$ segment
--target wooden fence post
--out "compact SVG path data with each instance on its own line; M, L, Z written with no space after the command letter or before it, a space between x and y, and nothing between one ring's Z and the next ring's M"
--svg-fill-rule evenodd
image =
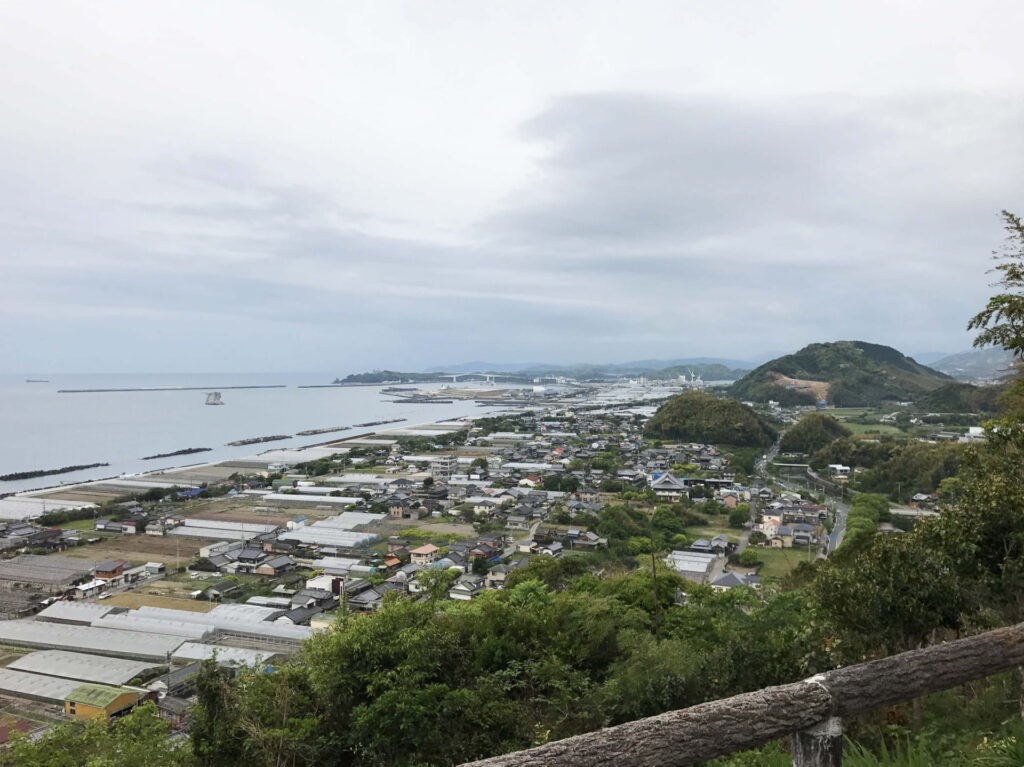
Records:
M843 734L842 720L838 717L831 717L807 729L793 735L791 753L794 767L841 767L842 761Z

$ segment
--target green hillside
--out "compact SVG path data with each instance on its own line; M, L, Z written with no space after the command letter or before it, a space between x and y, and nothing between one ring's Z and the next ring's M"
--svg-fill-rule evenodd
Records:
M813 412L806 415L795 425L784 434L780 441L780 451L785 452L811 453L824 447L834 440L852 435L852 431L835 418L824 413Z
M840 407L874 406L883 402L913 400L951 381L949 376L922 365L891 347L858 341L841 341L808 345L796 353L778 358L762 365L735 383L728 392L741 400L763 401L774 400L786 405L813 404L821 399Z
M998 410L997 403L998 397L1006 390L1007 386L997 384L981 386L965 383L951 382L937 388L917 399L917 405L920 409L943 413L993 413Z
M771 424L759 416L749 407L734 400L718 398L700 391L689 391L672 398L662 405L646 424L645 433L646 437L736 446L764 446L769 444L777 437L777 432Z

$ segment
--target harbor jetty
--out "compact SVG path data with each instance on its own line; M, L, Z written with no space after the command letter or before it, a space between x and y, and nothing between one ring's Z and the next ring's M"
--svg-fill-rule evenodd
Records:
M173 391L198 391L221 390L266 389L286 388L286 384L277 384L275 385L249 385L227 386L199 386L177 387L147 387L125 388L101 388L79 389L65 389L57 390L57 393L105 393L128 392L150 392Z

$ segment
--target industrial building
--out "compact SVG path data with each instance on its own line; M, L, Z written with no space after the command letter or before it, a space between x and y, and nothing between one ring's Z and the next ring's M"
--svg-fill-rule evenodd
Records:
M121 688L89 683L79 685L67 695L64 702L65 714L73 719L84 720L100 718L108 721L126 714L139 703L140 693L146 692L127 688Z
M58 649L91 653L108 656L150 661L162 661L184 641L181 636L157 633L144 633L77 625L69 625L31 620L0 621L0 644L47 649Z
M88 682L113 685L123 685L158 668L160 664L152 662L135 661L89 654L55 650L31 652L8 665L8 670L65 678L69 680L77 680L77 684Z

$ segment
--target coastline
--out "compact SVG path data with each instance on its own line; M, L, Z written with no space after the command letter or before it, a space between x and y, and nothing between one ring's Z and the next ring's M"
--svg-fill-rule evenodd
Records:
M292 447L272 448L255 454L206 462L192 463L154 469L143 472L130 474L122 474L79 482L62 484L12 493L7 498L36 498L57 493L72 493L76 491L87 491L92 486L99 486L117 481L148 483L173 484L166 475L192 470L213 469L228 463L249 460L259 461L259 457L268 453L286 451L300 451L313 448L344 447L343 443L347 442L370 439L388 439L387 433L397 431L415 431L444 423L484 417L478 414L463 414L432 421L410 424L404 424L399 428L386 429L378 431L368 431L335 439ZM197 483L181 482L182 486L195 487Z

